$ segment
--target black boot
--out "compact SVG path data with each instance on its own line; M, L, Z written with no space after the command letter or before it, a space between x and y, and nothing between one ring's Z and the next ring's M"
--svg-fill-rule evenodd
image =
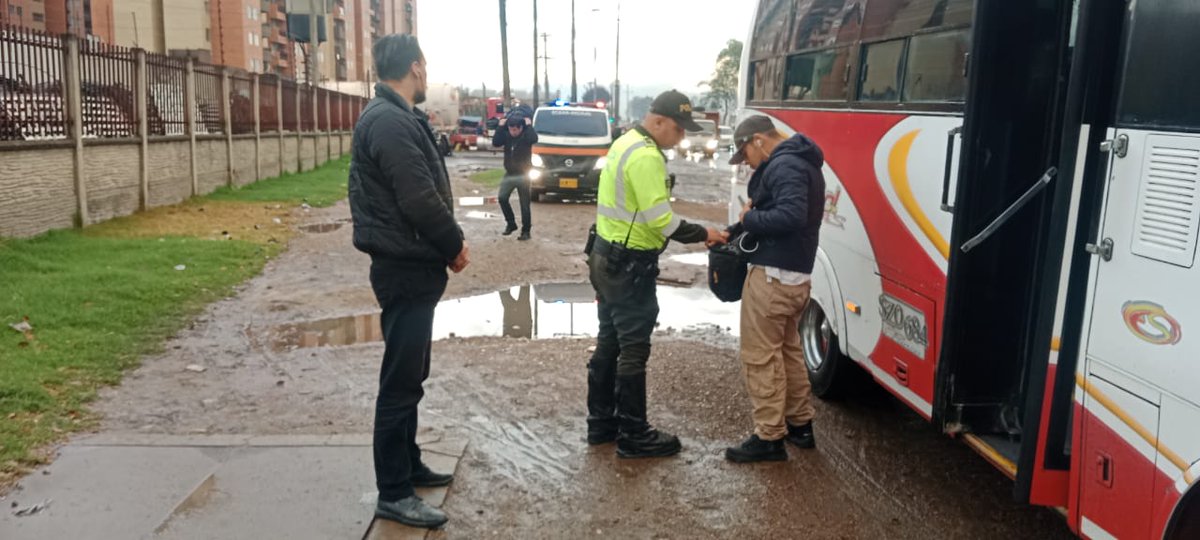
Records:
M645 373L617 377L617 407L619 422L619 434L617 438L617 456L624 458L664 457L677 454L681 449L681 444L678 438L673 435L653 429L646 419L646 386Z
M787 434L785 439L799 448L808 449L815 448L815 439L813 431L812 422L811 421L799 426L787 425Z
M522 232L518 238L519 241L526 241L531 239L531 235L529 231L525 230L526 231L522 231Z
M593 358L588 367L588 414L587 423L588 427L587 442L591 445L605 444L616 441L618 433L618 423L616 415L615 390L615 376L616 362Z
M502 235L507 236L511 235L513 233L518 230L518 225L509 223L506 227Z
M788 456L784 447L783 440L767 441L761 439L754 433L738 446L727 448L725 455L727 460L737 463L749 463L765 461L786 461Z

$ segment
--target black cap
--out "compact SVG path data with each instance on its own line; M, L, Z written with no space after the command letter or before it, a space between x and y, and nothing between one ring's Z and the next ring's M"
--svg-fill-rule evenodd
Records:
M728 163L735 165L742 163L745 158L743 151L745 146L753 139L754 135L772 132L777 130L771 119L766 116L757 115L748 118L741 122L734 131L733 142L736 151Z
M697 132L703 129L693 118L692 105L687 96L675 90L669 90L656 97L651 106L650 112L671 118L680 126L688 131Z

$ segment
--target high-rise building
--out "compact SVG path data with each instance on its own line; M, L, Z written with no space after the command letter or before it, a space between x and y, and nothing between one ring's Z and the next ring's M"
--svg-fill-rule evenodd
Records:
M113 23L114 29L112 42L125 47L138 47L154 53L182 56L191 56L203 61L210 61L213 46L211 18L209 14L209 3L205 0L111 0L118 15Z
M384 34L417 34L417 27L416 0L382 0L383 8Z
M114 35L114 9L113 0L45 0L46 31L53 34L70 34L80 37L90 37L99 41L112 43Z
M46 12L44 4L39 0L0 0L0 24L19 26L39 31L46 31Z

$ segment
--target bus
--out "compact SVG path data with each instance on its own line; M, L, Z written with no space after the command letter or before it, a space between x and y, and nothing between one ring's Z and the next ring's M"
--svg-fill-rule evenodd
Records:
M825 150L826 203L810 304L799 328L814 392L824 398L845 397L857 379L871 378L945 433L963 441L1011 478L1018 501L1060 509L1073 532L1087 538L1200 538L1200 272L1195 260L1200 214L1200 11L1194 0L759 0L742 61L737 117L767 115L785 133L803 132ZM730 202L745 196L744 171L735 176Z

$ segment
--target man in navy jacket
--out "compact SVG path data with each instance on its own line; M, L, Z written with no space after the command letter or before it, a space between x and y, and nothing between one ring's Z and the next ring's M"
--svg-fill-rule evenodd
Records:
M735 130L734 143L738 149L730 164L746 163L755 170L748 187L750 197L733 232L746 232L759 248L749 256L750 269L744 285L741 310L741 355L748 392L754 405L755 432L741 444L726 450L726 459L737 463L787 460L784 439L800 448L816 447L812 429L813 408L811 388L797 328L811 293L811 280L824 210L823 153L812 140L799 133L789 138L778 131L768 117L758 116L746 120Z
M527 107L516 108L506 119L501 120L493 138L493 147L504 147L504 158L505 174L500 187L499 202L506 221L506 228L503 234L508 236L518 229L510 202L511 195L514 188L518 193L521 211L521 234L517 240L530 240L531 221L529 172L532 168L532 146L538 142L538 136L527 113Z

